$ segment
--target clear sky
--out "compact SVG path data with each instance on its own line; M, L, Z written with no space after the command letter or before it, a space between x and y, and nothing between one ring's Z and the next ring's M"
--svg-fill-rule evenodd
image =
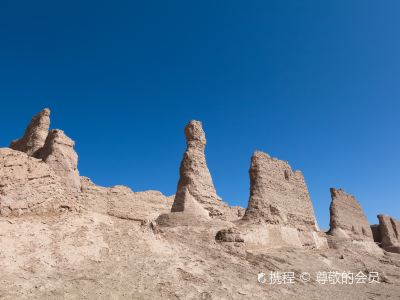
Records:
M293 168L302 170L310 190L318 220L322 228L327 228L329 223L330 187L341 187L358 197L371 223L376 223L377 213L390 214L400 219L400 139L400 1L216 1L30 1L2 0L0 4L0 144L6 147L11 140L21 136L31 116L48 105L52 110L52 127L62 129L77 142L80 172L102 185L124 184L136 191L154 189L167 194L175 194L179 164L185 148L183 128L190 119L197 119L203 122L208 141L207 160L218 194L229 203L246 207L249 195L248 169L253 151L258 149L289 162Z

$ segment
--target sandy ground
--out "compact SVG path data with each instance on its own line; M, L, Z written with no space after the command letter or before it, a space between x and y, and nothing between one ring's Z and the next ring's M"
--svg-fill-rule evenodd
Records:
M225 226L223 222L196 227L186 226L170 228L155 228L147 221L131 220L89 211L78 213L69 213L59 216L12 218L0 218L0 299L400 299L400 255L387 253L377 257L364 252L347 249L341 250L330 249L320 250L289 248L285 249L250 249L241 243L219 244L214 238L217 231ZM379 272L381 283L349 284L319 284L312 278L310 282L303 282L299 279L300 273L307 272L314 278L316 273L329 271L360 273ZM280 284L269 284L269 272L294 273L296 278L294 283ZM258 282L258 273L267 273L265 285Z

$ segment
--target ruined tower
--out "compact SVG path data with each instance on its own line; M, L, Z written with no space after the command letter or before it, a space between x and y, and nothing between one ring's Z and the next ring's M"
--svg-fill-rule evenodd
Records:
M346 238L360 238L372 240L372 232L370 226L361 206L354 196L347 194L344 190L340 189L331 188L331 196L332 200L330 208L330 233L335 236Z
M264 152L257 151L252 155L250 170L250 197L247 210L243 219L249 221L259 221L271 224L300 228L306 228L314 230L318 230L318 226L316 221L312 204L304 178L300 171L293 171L287 162L272 158Z
M180 177L175 198L171 212L183 212L188 206L188 202L192 203L190 206L201 207L208 211L209 215L212 217L221 216L223 213L221 209L222 203L221 199L217 194L213 184L212 178L206 163L205 153L206 139L201 122L192 120L186 127L184 131L186 138L187 147L180 165ZM195 202L200 203L200 206L194 205L192 202L192 196Z
M34 116L26 129L24 134L22 138L14 141L10 145L11 149L27 153L30 156L34 156L36 152L42 148L44 144L48 134L50 125L50 109L46 108Z

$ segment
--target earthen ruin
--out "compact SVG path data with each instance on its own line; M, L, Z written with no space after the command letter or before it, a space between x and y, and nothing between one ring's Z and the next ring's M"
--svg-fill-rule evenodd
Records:
M45 141L47 137L50 125L50 109L46 108L33 117L30 123L26 129L24 134L22 138L18 140L13 141L10 146L11 149L27 153L30 156L34 156L37 151L41 149L44 145Z
M33 117L22 138L11 143L10 148L1 149L0 158L1 169L0 174L0 215L15 215L51 213L59 212L66 209L71 210L76 209L77 196L73 194L80 193L81 181L77 167L78 157L74 149L75 143L60 130L49 130L50 122L50 109L46 108Z
M266 153L257 151L253 154L249 171L250 179L250 195L247 209L228 206L217 194L205 157L206 138L201 122L192 120L184 129L187 145L179 170L179 180L176 193L170 212L161 214L157 219L159 226L199 226L218 221L228 225L225 229L219 230L216 235L216 241L241 243L269 248L287 246L325 248L330 244L336 247L338 243L334 238L356 241L370 242L374 238L385 250L396 252L399 246L399 222L387 216L379 216L380 223L371 229L360 205L355 198L341 190L331 189L332 200L331 209L331 228L327 235L319 230L310 196L303 175L300 171L293 171L288 162L272 158ZM78 169L78 156L74 149L75 143L61 129L49 130L50 122L50 109L44 109L32 119L22 138L11 143L11 149L1 149L0 156L0 215L20 215L32 213L58 212L66 209L71 210L78 208L80 200L87 204L93 197L104 200L95 209L115 215L125 215L119 204L126 202L109 202L110 196L115 193L121 198L131 199L135 193L125 188L117 188L108 189L95 186L90 180L80 176ZM143 195L164 199L162 195L148 193Z
M180 175L174 202L170 213L183 213L191 215L207 216L220 219L229 220L235 220L239 218L242 212L241 208L235 207L230 207L217 195L210 172L207 166L205 155L206 137L200 121L192 120L184 129L187 147L182 159L179 171Z
M261 151L256 151L253 155L251 160L250 175L250 197L247 210L243 219L250 221L261 221L266 223L299 228L308 228L314 230L318 230L318 226L316 220L312 204L304 178L300 171L293 171L287 162L273 158Z
M250 169L250 195L247 209L229 206L217 195L205 157L206 138L200 122L192 120L185 128L187 147L180 166L180 176L176 195L168 197L157 191L136 192L125 186L103 187L80 175L77 168L78 156L74 149L75 143L60 130L49 130L51 110L45 109L34 118L21 139L11 144L12 148L0 148L0 273L2 280L0 295L8 299L50 299L67 297L80 299L117 298L148 299L252 299L283 298L355 299L372 297L389 299L398 296L400 256L399 234L400 224L395 218L379 215L379 224L370 227L360 205L355 198L340 190L332 189L331 230L326 233L319 230L307 186L301 172L292 170L287 162L272 158L268 154L258 151L252 155ZM376 271L381 275L380 284L358 284L357 289L342 285L325 284L322 289L315 282L289 285L276 285L271 289L257 282L257 273L267 271L294 271L296 276L303 272L314 274L342 270L359 274L360 270L367 276Z
M372 232L370 226L361 206L354 196L347 194L344 190L331 188L331 196L332 200L330 210L330 234L336 236L344 238L351 238L360 239L358 238L372 240Z
M25 153L5 148L0 149L0 216L19 216L27 214L40 214L48 212L58 212L66 209L71 210L75 208L76 199L70 196L69 191L63 186L61 178L44 162L38 159L29 156Z
M81 186L79 172L77 168L78 164L78 156L74 149L75 143L73 140L66 136L62 130L51 130L48 135L43 147L37 154L37 156L50 166L54 171L62 180L69 190L76 192L80 192Z
M206 163L205 153L206 139L205 134L203 130L202 125L199 121L192 121L186 126L184 131L186 138L187 147L182 160L180 168L180 176L174 203L171 211L174 212L185 211L185 201L186 203L189 194L209 212L210 216L215 217L223 214L219 208L221 199L217 194L212 181L212 178Z
M249 172L250 178L250 197L247 209L244 216L236 228L230 228L217 233L216 239L223 242L242 241L246 243L269 248L287 246L323 248L328 246L324 233L319 231L311 201L303 175L300 171L293 171L287 162L272 158L264 152L256 151L251 158L251 164Z
M385 250L389 252L400 253L400 221L397 220L389 216L385 215L378 215L379 225L370 225L373 233L374 241L380 245Z

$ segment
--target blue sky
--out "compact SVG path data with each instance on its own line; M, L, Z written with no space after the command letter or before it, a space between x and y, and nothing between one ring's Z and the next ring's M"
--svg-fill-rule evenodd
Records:
M7 146L11 140L20 136L32 115L48 105L52 110L52 127L62 129L77 142L80 172L102 185L125 184L136 190L157 189L166 194L175 194L179 165L185 146L183 128L190 119L203 121L208 140L207 159L218 193L229 203L246 207L249 194L248 168L253 150L262 150L289 162L293 168L302 170L309 187L319 223L325 229L329 223L330 187L341 187L355 195L361 203L371 223L376 223L377 213L390 214L400 219L399 189L400 143L400 33L400 1L70 1L0 1L0 113L0 146Z

